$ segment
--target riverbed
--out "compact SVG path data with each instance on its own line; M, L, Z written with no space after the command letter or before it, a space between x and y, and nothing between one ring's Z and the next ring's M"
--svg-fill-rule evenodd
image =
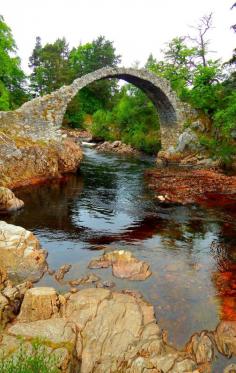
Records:
M146 157L135 158L98 153L93 149L85 149L85 156L79 172L75 175L69 175L59 181L54 181L38 186L26 187L16 190L16 195L25 201L25 208L4 220L10 223L20 225L36 234L42 245L49 252L48 261L50 268L56 269L65 263L72 264L72 268L65 278L78 278L93 271L86 268L90 260L101 255L103 250L116 249L130 250L139 259L146 260L151 266L153 275L145 281L128 281L113 277L110 269L93 270L101 279L114 282L117 289L132 289L140 291L148 301L154 305L158 321L163 329L167 330L169 340L176 346L183 347L193 333L204 329L213 330L221 319L236 320L235 284L236 254L236 209L211 208L194 205L160 204L148 187L144 175L145 170L154 167L154 159ZM56 282L52 276L45 275L38 285L51 285L61 291L68 290ZM235 282L222 283L221 278L226 273L231 273Z

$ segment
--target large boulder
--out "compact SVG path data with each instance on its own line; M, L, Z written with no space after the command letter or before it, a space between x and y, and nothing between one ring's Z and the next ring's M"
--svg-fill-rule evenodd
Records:
M225 356L230 357L233 355L236 355L236 321L221 321L217 327L214 333L215 341L218 349L220 353L224 354Z
M212 362L214 358L214 344L212 340L210 335L206 332L204 331L199 334L197 333L192 336L186 347L186 349L195 359L197 363L205 363Z
M197 137L196 133L189 128L188 128L179 136L175 150L177 152L192 151L196 151L202 148L199 142L198 135Z
M31 343L37 340L46 348L45 352L46 356L52 354L59 358L57 364L61 372L100 373L108 372L113 373L136 373L140 372L160 373L172 373L197 372L198 365L188 352L181 352L168 345L162 331L156 321L153 306L149 304L138 294L126 291L114 292L106 289L96 288L84 289L74 294L65 294L63 302L53 289L49 288L48 292L44 289L42 295L42 288L27 290L20 315L13 325L6 329L0 339L0 353L11 354L18 350L22 344L30 349ZM53 311L58 299L60 300L60 312L56 308L56 313ZM35 319L41 317L40 312L45 319ZM32 321L26 320L26 316Z
M46 261L47 253L42 249L38 240L32 233L19 226L8 224L4 221L0 221L0 267L3 267L7 272L10 278L15 282L20 282L28 280L33 282L39 280L47 268L47 263Z
M100 268L106 268L110 266L112 267L113 275L119 278L125 278L131 280L144 280L149 277L151 273L149 264L134 257L132 253L128 251L120 250L115 250L117 251L110 252L103 254L100 258L92 260L89 264L89 268L93 269Z
M0 214L3 213L5 213L15 211L22 208L24 206L24 202L21 200L15 197L14 193L9 189L4 187L0 187Z
M71 140L67 139L57 146L58 156L58 169L59 173L75 172L78 168L80 164L83 157L83 155L80 145Z
M172 366L176 365L179 370L171 370L171 372L180 372L193 371L197 366L195 362L189 358L187 359L185 354L179 352L165 343L161 330L156 322L153 307L144 301L141 297L121 292L114 292L104 289L84 289L76 293L71 295L62 310L63 317L68 320L75 323L82 337L81 368L80 373L128 372L126 373L147 372L156 373L161 371L166 372L170 370Z
M71 140L61 138L56 141L50 141L47 139L40 139L40 137L36 140L24 137L24 133L20 135L17 130L15 134L12 130L7 133L6 141L0 141L0 186L13 188L29 184L36 184L49 179L61 177L62 174L68 172L74 172L79 168L82 158L82 151L80 146ZM12 207L16 207L15 202Z

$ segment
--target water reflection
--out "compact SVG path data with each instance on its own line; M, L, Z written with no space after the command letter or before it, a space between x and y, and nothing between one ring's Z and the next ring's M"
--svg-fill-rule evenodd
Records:
M115 281L117 288L128 288L141 291L150 302L154 304L158 319L163 327L168 330L170 340L181 346L197 330L214 329L220 318L235 319L236 264L236 211L232 206L225 210L221 208L186 206L159 206L145 184L143 174L148 167L153 167L153 162L147 159L137 160L108 155L97 154L94 150L88 149L80 174L70 176L60 181L38 186L23 188L17 191L17 195L25 201L25 208L20 212L7 218L8 222L20 225L36 233L44 246L49 252L48 260L51 267L55 268L65 263L72 263L73 267L67 278L77 278L88 273L87 264L96 255L94 249L106 244L110 248L124 248L130 250L138 257L151 263L153 274L148 280L141 282L113 279L110 269L95 271L103 279ZM50 276L46 276L40 283L60 287Z

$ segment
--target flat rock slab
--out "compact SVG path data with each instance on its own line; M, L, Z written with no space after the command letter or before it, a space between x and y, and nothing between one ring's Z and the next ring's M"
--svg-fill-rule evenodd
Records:
M41 338L42 340L49 341L60 344L67 343L75 344L76 338L75 326L72 322L68 324L68 320L62 318L58 318L60 319L38 320L33 322L29 322L25 323L19 322L12 326L8 330L8 334L11 335L32 338Z

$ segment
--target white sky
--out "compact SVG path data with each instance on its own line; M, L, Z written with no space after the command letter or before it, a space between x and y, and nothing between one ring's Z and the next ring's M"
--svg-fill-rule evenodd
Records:
M99 35L103 35L114 43L117 52L122 55L122 65L129 67L136 61L140 61L141 65L145 63L148 56L151 52L155 57L160 58L160 51L166 42L175 37L195 32L188 26L196 25L200 17L213 11L214 15L213 19L215 27L208 36L212 40L211 49L217 51L215 57L222 57L225 61L232 55L232 51L235 47L236 36L229 27L236 22L236 10L229 9L236 0L121 0L0 0L0 13L11 28L18 47L18 53L22 60L22 66L27 72L28 60L34 47L36 36L41 36L43 43L55 41L59 37L65 37L69 43L70 47L93 40Z

